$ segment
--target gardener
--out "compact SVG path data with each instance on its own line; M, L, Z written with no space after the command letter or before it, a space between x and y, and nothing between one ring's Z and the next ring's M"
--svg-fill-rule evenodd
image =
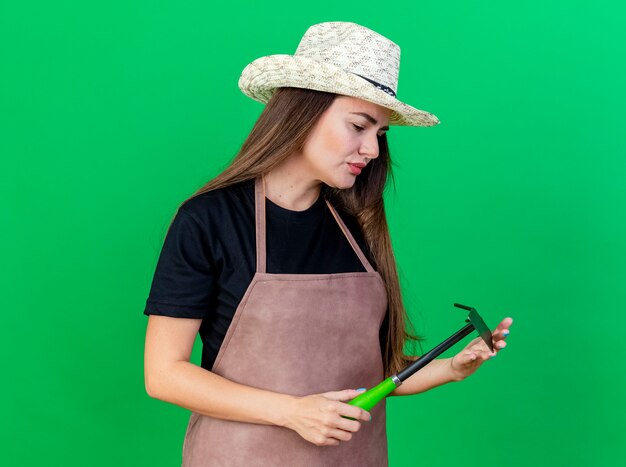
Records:
M440 123L435 116L396 99L400 52L397 44L367 28L346 21L315 24L307 30L294 55L273 55L257 59L244 69L238 84L246 95L267 105L235 158L227 168L181 205L166 235L144 314L149 315L145 352L146 389L151 396L192 410L183 446L183 466L383 466L388 464L384 400L369 412L348 404L362 386L369 388L405 367L412 360L402 352L411 331L403 303L384 209L383 192L391 169L386 132L390 125L431 126ZM453 358L435 360L396 389L391 395L415 394L448 382L462 380L503 347L512 320L506 317L493 332L494 353L477 337ZM198 331L203 343L201 367L189 362L191 351Z

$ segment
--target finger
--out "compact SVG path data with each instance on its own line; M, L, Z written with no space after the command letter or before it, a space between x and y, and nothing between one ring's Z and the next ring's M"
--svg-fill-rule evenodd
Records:
M347 389L340 391L334 391L328 392L321 394L323 396L331 400L340 401L352 400L364 391L360 391L353 389Z
M487 346L487 345L484 341L481 343L475 346L470 349L471 351L480 355L487 354L485 355L490 356L494 354L498 351L504 348L506 344L504 340L495 340L495 338L492 342L493 349Z
M317 446L338 446L340 443L340 441L334 438L328 438L324 436L320 434L316 436L315 437L312 442Z
M499 351L501 351L503 347L500 347L500 346L499 342L498 344L494 344L494 349L493 351L487 347L482 348L479 350L475 350L474 353L476 354L477 358L484 361L489 359L495 357Z
M509 333L509 329L512 324L512 318L508 317L503 319L492 333L494 340L499 340L503 339L507 337Z
M355 420L351 420L343 417L339 417L336 423L336 428L349 432L356 432L361 428L361 423Z
M337 440L342 441L349 441L352 437L352 433L338 429L329 428L325 430L324 431L324 435L328 438Z
M480 364L485 361L491 358L497 354L497 350L492 351L485 345L480 348L474 349L471 352L471 358L468 358L466 364Z
M344 417L348 417L356 420L369 421L371 420L371 414L367 411L359 407L346 404L341 404L338 411L338 414Z
M469 346L466 348L466 352L467 351L479 354L485 353L491 353L491 349L490 349L485 341L481 338L481 339L474 344L475 345ZM495 349L495 341L492 341Z
M501 332L506 329L507 330L510 328L513 322L513 318L507 317L500 322L496 328L493 333Z
M508 337L510 333L507 327L501 330L493 333L492 334L492 340L495 344L495 342L500 340L504 340Z
M500 340L494 343L494 348L498 350L500 350L504 349L507 345L507 344L504 340Z
M467 365L477 360L478 356L477 352L471 350L467 350L467 351L462 352L455 357L456 361L455 363L459 365Z

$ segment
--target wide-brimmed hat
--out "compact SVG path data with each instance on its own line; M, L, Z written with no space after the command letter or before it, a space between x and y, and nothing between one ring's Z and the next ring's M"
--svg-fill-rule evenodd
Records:
M257 101L267 104L277 87L294 87L324 91L359 98L393 110L388 124L402 126L432 126L439 123L438 118L429 112L417 109L398 100L396 96L400 61L400 49L398 45L372 30L352 22L325 22L310 26L301 40L294 55L279 54L260 57L246 66L241 75L238 84L243 93Z

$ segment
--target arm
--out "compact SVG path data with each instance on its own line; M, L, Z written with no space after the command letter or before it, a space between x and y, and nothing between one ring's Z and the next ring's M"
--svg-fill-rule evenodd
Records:
M258 389L233 382L194 364L189 361L194 341L202 320L151 315L148 322L145 345L144 370L146 391L150 396L214 418L261 424L282 426L292 429L309 441L318 445L336 445L351 438L351 433L360 429L360 422L343 418L347 416L360 420L370 420L369 412L339 401L352 399L359 393L349 390L299 397Z
M497 327L492 334L493 344L496 351L492 353L481 338L475 338L459 353L452 358L436 359L432 361L419 371L410 377L390 394L396 396L416 394L450 382L460 381L472 374L487 360L496 356L498 351L506 346L505 340L509 333L509 329L512 323L512 318L505 318Z
M454 377L450 364L451 358L435 359L429 363L419 371L410 377L391 393L392 396L399 396L417 394L447 383L457 381Z

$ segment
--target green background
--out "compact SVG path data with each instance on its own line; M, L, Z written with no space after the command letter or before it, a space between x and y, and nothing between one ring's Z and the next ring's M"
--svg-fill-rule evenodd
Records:
M492 326L505 315L515 318L507 348L467 380L415 396L388 400L390 464L394 466L574 465L578 466L619 465L624 459L625 415L623 348L626 263L625 62L624 6L619 1L431 2L231 2L118 1L3 2L0 7L0 146L2 356L0 463L13 466L178 466L189 411L148 397L143 380L143 346L147 318L142 313L165 232L178 204L229 164L263 107L240 93L236 82L245 65L261 55L293 53L307 26L321 21L348 20L370 27L398 43L403 51L398 95L401 100L437 115L442 123L434 128L392 128L388 138L395 163L396 189L386 194L388 216L407 306L428 348L462 326L464 317L452 302L474 305ZM199 341L192 357L199 363Z

